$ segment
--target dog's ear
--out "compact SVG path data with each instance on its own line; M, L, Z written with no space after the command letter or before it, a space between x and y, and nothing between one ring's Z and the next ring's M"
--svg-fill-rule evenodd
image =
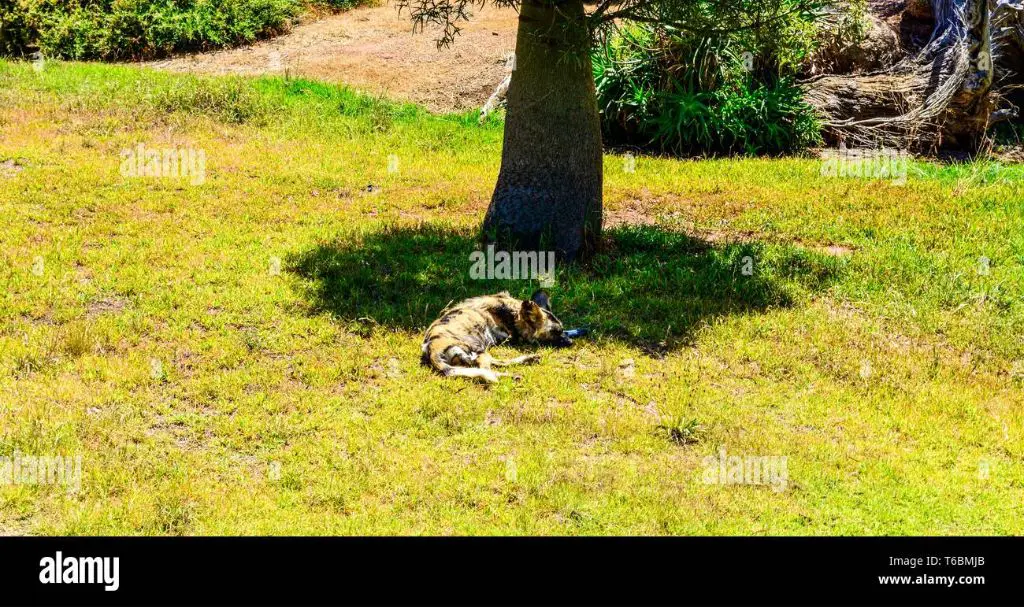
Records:
M532 300L526 300L522 302L521 313L521 318L531 325L539 326L543 324L544 319L544 315L539 305Z
M537 290L531 297L531 301L535 303L542 308L549 311L551 310L549 296L547 292L543 290Z

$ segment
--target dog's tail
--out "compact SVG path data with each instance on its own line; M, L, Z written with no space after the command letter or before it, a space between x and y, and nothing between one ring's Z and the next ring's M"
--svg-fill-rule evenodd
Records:
M451 365L446 359L445 354L453 344L443 343L443 340L432 340L424 345L424 360L433 368L446 377L463 377L482 380L491 383L497 383L499 379L496 373L489 369Z

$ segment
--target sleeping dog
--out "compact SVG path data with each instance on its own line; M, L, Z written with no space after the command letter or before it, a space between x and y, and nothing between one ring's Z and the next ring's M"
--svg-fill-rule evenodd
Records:
M442 311L441 317L428 327L422 347L423 361L445 376L456 376L480 379L489 383L496 383L500 377L513 374L496 372L491 368L536 362L540 356L535 354L522 356L509 360L497 360L487 353L488 348L509 341L544 344L562 347L572 345L572 340L565 332L562 324L551 310L548 294L542 290L534 293L530 300L519 300L506 292L467 299Z

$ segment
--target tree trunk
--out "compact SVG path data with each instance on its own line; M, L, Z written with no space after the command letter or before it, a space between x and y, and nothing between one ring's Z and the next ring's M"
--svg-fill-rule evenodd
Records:
M516 46L515 66L508 92L501 168L484 224L484 238L508 250L555 251L561 260L568 261L589 255L599 241L602 218L602 147L595 89L584 24L584 7L581 0L523 0L521 5Z
M995 87L1009 102L1009 107L997 111L995 120L1019 117L1019 107L1024 105L1024 97L1020 84L1021 76L1024 72L1024 3L1020 0L992 0L991 22L993 57L996 73Z
M892 145L916 148L936 148L942 145L975 148L981 143L994 108L994 97L989 94L993 83L992 38L987 0L932 0L935 25L931 39L918 55L906 59L886 70L858 76L825 76L806 83L807 98L822 117L826 137L859 145Z

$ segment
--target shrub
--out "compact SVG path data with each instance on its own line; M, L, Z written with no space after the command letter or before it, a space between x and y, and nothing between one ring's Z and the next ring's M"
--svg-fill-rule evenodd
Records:
M308 2L304 0L0 0L0 53L7 55L23 55L32 47L38 47L45 56L68 59L132 59L162 56L175 51L200 50L248 42L280 32L288 27ZM319 0L316 5L331 8L343 8L355 4L358 0Z
M795 84L795 77L812 49L815 27L801 14L769 26L713 37L688 34L645 25L627 24L620 28L594 52L592 57L603 131L608 142L639 145L677 154L776 154L806 147L819 141L819 129L810 106L803 101L801 90Z
M0 55L20 55L26 47L30 44L29 31L25 22L24 13L12 0L0 0Z

